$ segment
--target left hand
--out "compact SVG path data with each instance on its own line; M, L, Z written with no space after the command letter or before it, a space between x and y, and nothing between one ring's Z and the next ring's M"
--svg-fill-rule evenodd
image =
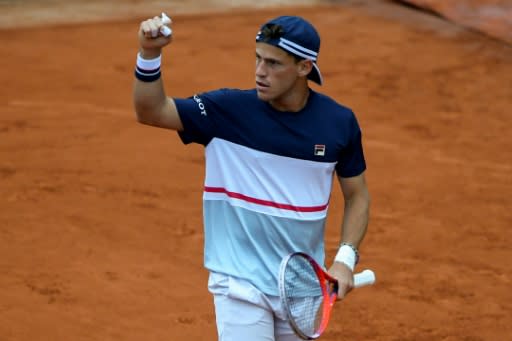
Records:
M342 299L352 290L354 286L354 282L353 273L348 266L343 263L339 262L334 262L330 268L328 269L328 273L332 276L338 280L338 286L339 284L338 293L338 300Z

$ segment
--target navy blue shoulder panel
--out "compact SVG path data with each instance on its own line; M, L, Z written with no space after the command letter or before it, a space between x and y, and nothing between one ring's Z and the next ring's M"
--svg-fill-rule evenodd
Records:
M257 97L256 90L219 89L190 97L186 99L174 99L185 130L179 133L183 143L198 143L206 145L214 138L219 138L257 150L277 155L300 159L323 162L338 162L336 169L340 176L348 177L360 174L366 168L361 143L361 131L354 113L348 108L339 104L325 95L311 91L307 105L300 112L282 112L276 110L266 102L262 101Z

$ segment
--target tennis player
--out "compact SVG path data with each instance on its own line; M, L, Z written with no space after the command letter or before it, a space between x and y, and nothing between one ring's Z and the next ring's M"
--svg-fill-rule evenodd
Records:
M184 144L197 143L205 146L206 166L203 201L205 244L204 265L210 274L208 286L214 300L219 341L299 340L286 321L285 313L280 305L277 278L281 259L290 252L301 251L310 254L319 264L325 264L324 235L329 202L334 174L338 178L344 198L344 215L341 231L341 245L329 272L341 282L339 295L342 299L353 287L353 271L358 259L358 248L367 231L370 199L365 177L366 166L363 152L361 130L353 111L309 87L309 80L321 85L323 81L318 62L320 39L316 29L304 18L293 16L281 16L264 23L256 34L255 55L255 89L219 89L193 95L188 98L166 97L161 76L161 51L173 38L160 33L164 24L159 16L142 22L139 31L140 50L137 57L134 88L134 104L139 123L177 131Z

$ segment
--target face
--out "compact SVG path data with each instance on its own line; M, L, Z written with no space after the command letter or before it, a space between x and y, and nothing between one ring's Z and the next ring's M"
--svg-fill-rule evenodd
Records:
M277 101L293 93L297 87L307 83L304 76L308 73L307 66L307 61L298 61L292 56L280 48L264 43L256 43L256 66L255 70L257 95L260 99L268 102Z

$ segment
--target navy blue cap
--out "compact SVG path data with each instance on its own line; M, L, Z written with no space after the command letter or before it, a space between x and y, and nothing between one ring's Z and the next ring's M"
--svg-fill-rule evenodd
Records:
M323 80L317 63L320 46L320 37L314 26L303 18L296 16L280 16L269 21L262 25L256 37L256 42L263 42L281 48L287 52L299 58L311 60L313 63L313 69L306 77L322 86Z

